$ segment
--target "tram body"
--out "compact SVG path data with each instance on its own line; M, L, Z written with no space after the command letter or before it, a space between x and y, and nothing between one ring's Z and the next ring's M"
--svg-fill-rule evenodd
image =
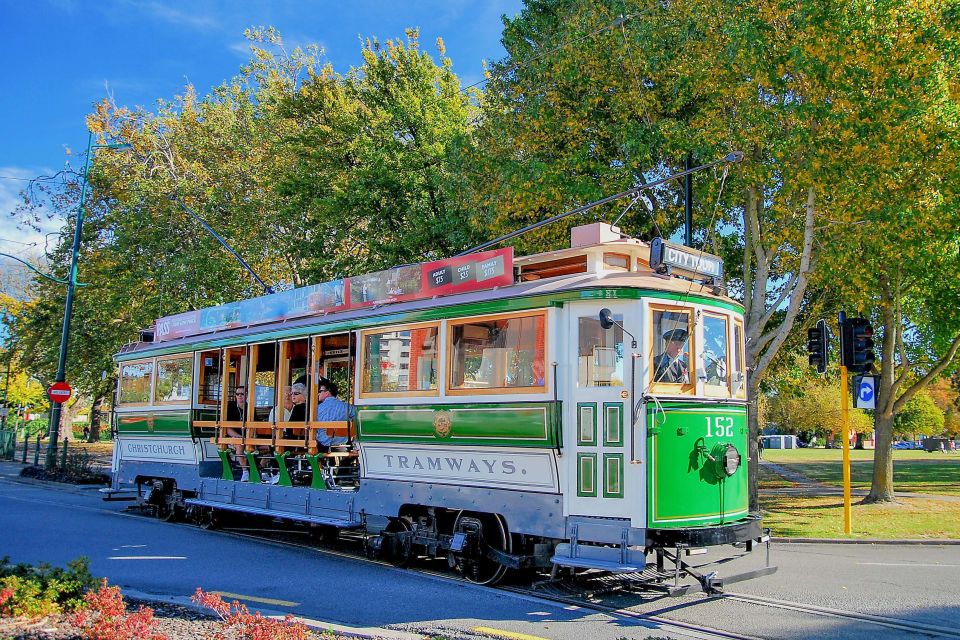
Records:
M380 534L373 546L396 560L412 553L445 554L468 579L486 584L499 580L507 568L599 569L620 572L643 571L649 552L694 547L744 543L749 547L764 539L758 516L748 510L746 397L742 308L713 286L656 272L650 266L650 247L602 224L574 229L571 249L515 259L508 253L503 286L369 305L278 321L228 323L198 322L180 332L161 321L153 328L168 338L131 344L117 356L120 372L114 421L116 439L112 492L133 489L165 515L187 512L200 520L227 511ZM317 380L340 377L355 415L341 424L271 422L263 416L267 407L280 409L281 389L299 375L309 381L309 416L315 416ZM278 484L237 481L236 457L230 450L240 443L251 462L273 458L288 469ZM229 439L225 428L228 397L238 383L252 390L241 442ZM686 376L667 383L661 364L666 338L682 337ZM350 439L347 453L318 454L313 439L325 427ZM455 265L430 271L449 274L465 267ZM367 291L353 281L345 289L351 293Z

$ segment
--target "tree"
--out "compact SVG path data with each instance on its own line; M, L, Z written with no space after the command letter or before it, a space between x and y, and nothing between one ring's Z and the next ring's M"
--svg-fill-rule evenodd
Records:
M98 142L129 142L133 148L130 154L101 150L91 164L79 277L89 285L76 291L67 373L77 391L91 397L94 415L116 384L112 357L137 331L163 316L262 294L262 289L184 209L185 205L217 230L266 282L288 287L450 253L472 240L457 162L460 148L469 144L471 104L442 49L440 66L420 50L415 31L405 41L369 42L363 47L364 65L342 77L319 65L317 46L287 51L279 34L271 28L250 30L251 60L237 76L202 97L190 85L176 98L159 101L156 110L130 109L103 100L87 120ZM30 304L15 322L15 343L28 370L47 380L55 369L65 291L62 285L44 281L35 283ZM47 258L54 276L66 277L82 177L67 166L59 182L30 184L19 212L24 222L50 211L68 221Z
M894 424L894 431L899 437L914 440L919 435L942 435L945 424L945 414L936 404L928 392L920 391L909 400L897 414Z
M929 303L954 286L956 240L955 211L956 102L950 79L956 77L956 2L904 6L896 2L838 4L711 0L677 3L532 0L518 18L505 21L504 44L510 57L495 66L485 102L484 138L502 169L489 179L488 198L501 209L500 217L517 223L574 202L622 189L645 178L642 166L662 175L691 151L696 158L712 158L733 147L746 151L746 162L733 171L721 198L717 184L701 184L698 215L701 242L743 266L729 284L745 305L748 385L754 399L794 326L824 297L866 307L869 273L883 273L873 256L918 252L921 258L910 266L917 279L884 274L879 285L887 289L885 327L893 342L883 352L882 399L901 395L893 382L897 323L906 307L915 308L916 335L941 341L924 340L945 368L953 356L950 316L959 308L949 290L936 316L948 321L936 330L930 305L907 302L905 286L926 288ZM893 405L878 411L878 477L893 483L888 460ZM676 224L676 188L649 197L654 217L668 233ZM562 230L554 230L526 243L557 241ZM922 367L918 380L933 379L944 369ZM647 228L643 219L624 217L633 228ZM751 411L751 433L755 435L757 411ZM631 16L624 22L614 20L622 12Z
M311 254L329 258L314 262L311 273L318 280L452 255L470 244L476 237L469 223L470 200L464 197L465 183L461 173L462 157L472 146L470 121L473 114L469 92L463 92L442 43L438 40L439 65L420 49L418 32L409 30L405 40L367 40L362 49L364 64L341 77L328 66L310 75L299 92L290 96L285 107L289 116L304 125L290 141L297 159L289 171L280 177L287 212L302 211L311 227L320 231L308 241Z
M824 438L831 438L842 432L842 419L840 405L840 388L836 366L832 367L827 376L822 377L812 374L806 363L806 355L794 353L792 361L784 364L783 368L790 373L784 375L780 372L771 376L768 382L773 389L767 403L767 421L777 424L781 433L805 433ZM851 433L861 436L870 432L873 427L871 418L862 410L852 409L848 416L848 425Z

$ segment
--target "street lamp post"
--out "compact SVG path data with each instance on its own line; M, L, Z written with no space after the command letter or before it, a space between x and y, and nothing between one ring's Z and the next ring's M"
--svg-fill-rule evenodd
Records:
M67 283L67 291L62 329L56 382L65 382L65 371L74 293L78 268L78 260L83 226L85 197L88 181L88 173L91 161L91 156L94 150L102 148L121 149L127 149L131 146L126 143L104 144L93 144L93 133L88 131L88 144L81 184L81 192L78 209L73 242L70 271ZM60 403L52 402L50 415L49 438L45 467L52 470L56 465L59 430L62 407Z

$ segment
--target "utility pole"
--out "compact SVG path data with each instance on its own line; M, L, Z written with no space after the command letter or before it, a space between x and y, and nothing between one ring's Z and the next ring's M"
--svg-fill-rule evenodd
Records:
M81 191L76 220L64 313L57 371L55 383L65 383L65 370L75 287L77 283L78 260L85 212L84 207L88 181L88 173L91 162L91 154L97 148L130 148L129 144L125 143L93 145L93 132L88 132L88 144L83 173L81 177ZM45 465L49 470L56 467L57 450L62 407L60 403L51 401L49 436Z

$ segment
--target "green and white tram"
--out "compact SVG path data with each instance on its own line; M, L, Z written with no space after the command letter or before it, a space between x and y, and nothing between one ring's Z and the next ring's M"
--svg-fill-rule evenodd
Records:
M509 248L394 269L164 318L119 353L113 492L133 489L163 517L187 514L208 524L225 511L267 516L318 526L367 531L380 553L401 562L413 554L446 556L468 580L493 584L510 568L636 572L644 569L650 553L682 563L682 549L727 544L749 547L765 540L758 516L748 511L746 396L742 308L716 286L723 267L718 258L655 240L654 246L620 235L614 226L596 224L573 228L570 249L516 258ZM341 419L330 420L327 404L331 385L350 406ZM307 398L300 413L287 414L290 388L303 389ZM346 444L325 448L334 435Z

